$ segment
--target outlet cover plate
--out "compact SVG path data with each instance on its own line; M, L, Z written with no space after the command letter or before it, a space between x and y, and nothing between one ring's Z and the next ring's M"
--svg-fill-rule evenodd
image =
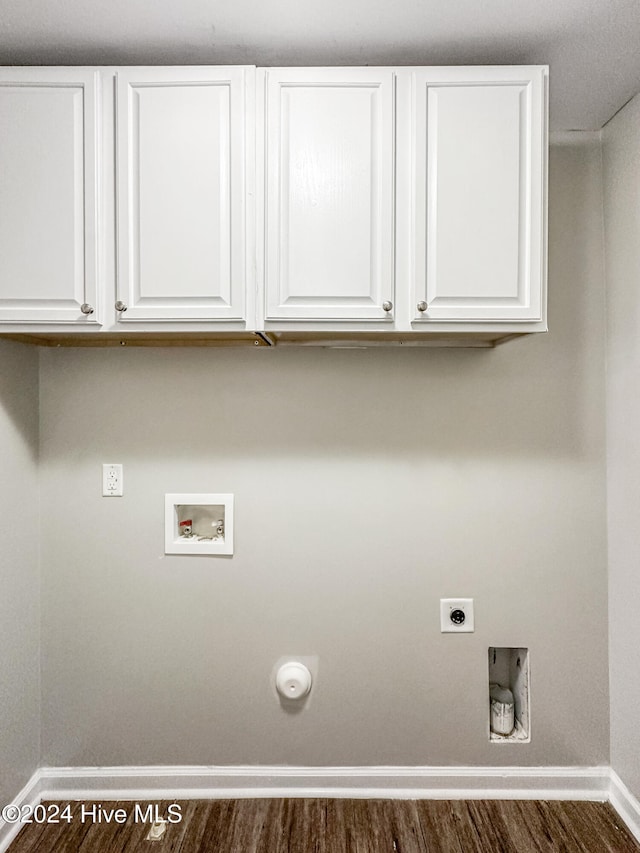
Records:
M440 600L440 610L441 632L446 632L465 633L474 632L474 614L473 599L467 598L448 598ZM453 621L451 616L454 611L462 611L464 614L464 620L461 624Z
M102 495L105 497L123 496L123 465L118 463L106 463L101 467L103 468L102 477Z

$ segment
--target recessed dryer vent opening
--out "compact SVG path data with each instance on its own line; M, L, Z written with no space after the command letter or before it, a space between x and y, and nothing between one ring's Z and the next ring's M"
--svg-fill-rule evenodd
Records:
M229 555L233 554L233 494L166 494L165 499L165 554L190 554Z
M489 738L492 743L530 743L530 696L529 651L525 648L489 647Z

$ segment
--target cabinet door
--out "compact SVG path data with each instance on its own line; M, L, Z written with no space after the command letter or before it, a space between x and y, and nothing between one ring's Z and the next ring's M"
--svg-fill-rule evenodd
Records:
M127 308L118 315L119 321L208 320L241 320L245 318L246 238L246 142L245 121L251 122L246 101L247 85L253 84L254 68L235 67L133 68L117 71L118 298Z
M431 321L530 321L543 319L545 159L546 155L545 86L546 69L538 67L503 67L499 68L426 68L413 71L414 264L413 319ZM421 313L418 303L428 304Z
M384 320L392 316L391 305L394 292L394 74L391 70L367 69L278 69L266 71L266 320Z
M96 324L100 319L97 285L96 241L97 221L97 153L96 116L98 79L95 71L78 68L1 68L0 73L0 323L39 324L61 323Z

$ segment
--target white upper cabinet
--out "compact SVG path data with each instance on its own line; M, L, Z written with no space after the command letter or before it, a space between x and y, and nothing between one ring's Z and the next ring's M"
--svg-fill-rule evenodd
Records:
M392 69L324 68L300 69L268 69L264 72L265 210L265 320L274 326L286 321L394 321L394 73Z
M0 332L48 331L107 332L243 333L267 332L286 343L288 332L308 334L307 339L364 333L382 342L414 333L413 340L449 341L460 333L487 345L510 334L546 330L546 265L547 67L270 68L193 66L106 68L0 68Z
M412 249L413 262L411 320L422 328L432 321L455 321L476 323L544 321L546 137L546 68L537 67L462 68L425 68L412 70L412 150L413 178Z
M68 68L0 68L0 324L100 324L101 306L98 293L97 252L97 101L98 73L93 70Z
M246 317L251 265L247 258L247 171L254 120L253 107L254 68L237 67L131 68L117 71L117 279L118 321L243 321Z

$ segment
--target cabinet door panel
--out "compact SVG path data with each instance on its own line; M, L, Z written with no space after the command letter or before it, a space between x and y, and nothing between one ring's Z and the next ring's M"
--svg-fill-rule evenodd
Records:
M382 303L393 298L393 155L394 123L393 72L373 69L280 69L267 71L267 201L266 251L267 319L329 320L334 319L387 319Z
M245 318L245 68L176 68L168 69L128 69L117 74L118 147L118 298L128 306L120 321L241 319Z
M96 205L97 154L96 149L96 72L79 69L0 69L0 322L27 323L67 323L96 324L100 313L97 292L96 243L97 218ZM91 305L93 313L85 315L79 310L84 303Z
M422 315L415 309L414 320L541 320L543 273L544 123L543 119L544 81L542 69L426 69L414 72L414 151L415 187L414 238L415 256L414 305L425 300L429 309Z

